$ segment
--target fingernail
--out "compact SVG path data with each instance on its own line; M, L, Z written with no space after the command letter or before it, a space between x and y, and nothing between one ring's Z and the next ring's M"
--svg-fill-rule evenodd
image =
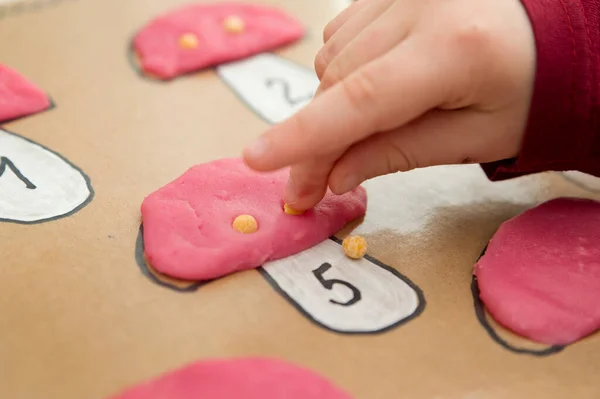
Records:
M348 175L343 178L343 179L339 187L339 193L342 194L346 193L357 187L360 183L360 178L354 175Z
M297 200L297 196L296 187L294 182L292 178L290 177L286 185L285 192L284 197L285 195L285 202L289 205L293 205Z
M267 139L263 137L260 137L252 143L246 148L245 152L246 156L255 159L260 158L266 154L268 148L268 144Z

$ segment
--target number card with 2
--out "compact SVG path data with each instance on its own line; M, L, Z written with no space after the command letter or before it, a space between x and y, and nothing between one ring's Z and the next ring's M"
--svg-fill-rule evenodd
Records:
M216 71L220 77L244 102L268 123L276 124L290 117L311 100L319 84L316 74L308 68L270 53L265 53L244 60L219 66Z
M342 333L374 333L386 331L415 317L422 312L425 305L424 296L419 288L395 270L367 257L357 260L346 257L337 241L330 239L312 248L290 257L265 264L261 271L264 277L280 292L304 314L325 328Z

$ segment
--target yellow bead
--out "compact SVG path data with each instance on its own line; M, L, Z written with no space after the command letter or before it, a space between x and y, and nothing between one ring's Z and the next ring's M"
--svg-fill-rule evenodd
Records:
M300 215L304 213L304 211L299 211L294 209L290 207L286 204L284 204L284 213L291 215Z
M234 220L232 225L233 229L241 233L248 234L255 233L258 229L258 225L256 220L253 216L249 215L238 215Z
M353 259L360 259L366 254L367 250L367 242L363 237L359 236L349 236L343 240L342 245L344 251L347 256Z
M237 16L228 16L224 21L224 26L227 31L231 33L239 33L244 31L245 25L244 21L239 17Z
M196 35L192 33L186 33L179 38L179 44L182 48L193 49L198 47L198 39Z

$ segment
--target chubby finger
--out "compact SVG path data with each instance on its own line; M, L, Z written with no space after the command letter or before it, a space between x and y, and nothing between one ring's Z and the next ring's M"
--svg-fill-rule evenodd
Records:
M359 34L359 32L380 16L388 8L392 2L391 0L372 0L365 2L364 8L353 14L332 36L323 46L316 55L314 63L315 71L320 80L329 62L355 37Z
M344 9L325 26L323 33L323 42L326 43L340 27L344 25L348 20L358 12L366 7L370 3L378 0L369 0L365 1L361 1L360 4L358 2L354 2L349 5Z
M319 87L319 91L325 90L347 77L353 71L390 51L395 46L405 39L408 34L411 23L409 13L404 13L400 19L398 16L398 11L394 8L399 7L399 3L395 3L385 11L375 20L358 33L344 48L327 63L326 68L322 75Z
M345 79L318 95L309 103L288 119L270 128L256 141L244 150L243 157L248 166L256 170L267 171L305 162L311 159L344 150L353 144L377 132L389 130L405 124L418 117L442 102L446 96L444 80L438 70L439 65L420 55L416 45L407 45L408 39L384 56L360 68Z
M331 156L314 159L299 165L293 165L290 169L290 174L284 195L284 200L288 205L297 210L303 210L310 209L322 199L327 191L329 175L336 161L340 154L332 154Z
M353 146L338 160L330 174L328 184L333 193L342 194L352 190L366 180L390 173L403 172L418 168L440 165L455 164L486 161L488 144L482 132L489 128L489 116L472 110L450 111L436 110L401 128L373 136Z

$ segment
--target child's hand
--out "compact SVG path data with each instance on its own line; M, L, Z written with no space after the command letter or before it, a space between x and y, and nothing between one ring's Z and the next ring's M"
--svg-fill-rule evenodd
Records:
M518 154L527 119L535 72L535 44L528 17L518 0L360 0L344 11L325 28L325 44L316 57L315 66L321 83L315 99L291 118L267 131L255 144L246 149L244 156L250 168L265 171L292 165L285 201L296 209L309 209L322 199L328 185L334 193L340 194L349 191L365 180L379 175L421 167L469 162L483 163L514 157Z

